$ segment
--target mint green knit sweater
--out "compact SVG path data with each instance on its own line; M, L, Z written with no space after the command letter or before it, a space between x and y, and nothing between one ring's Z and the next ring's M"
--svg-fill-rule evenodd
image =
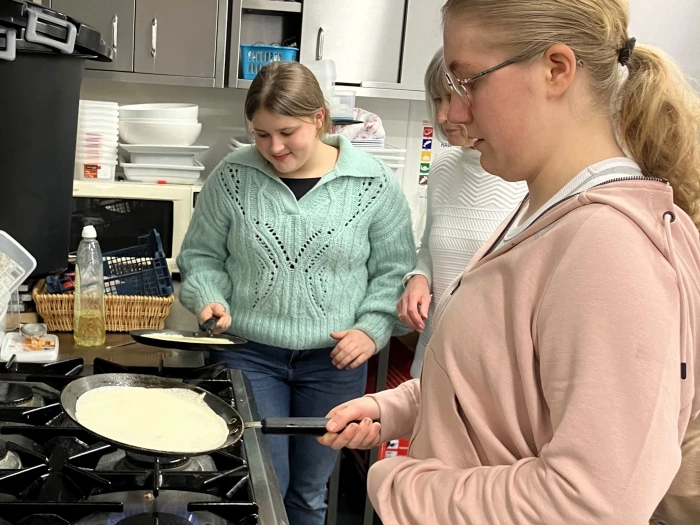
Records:
M328 347L335 344L329 333L354 328L362 330L372 338L378 350L385 346L396 323L396 304L402 292L402 279L415 265L415 250L408 205L392 171L380 161L356 148L344 137L330 136L324 140L341 151L334 170L324 175L313 189L297 202L293 193L277 176L255 147L244 148L227 156L209 177L201 193L177 262L184 280L180 296L182 303L197 316L208 303L222 303L233 318L230 332L259 343L295 350Z

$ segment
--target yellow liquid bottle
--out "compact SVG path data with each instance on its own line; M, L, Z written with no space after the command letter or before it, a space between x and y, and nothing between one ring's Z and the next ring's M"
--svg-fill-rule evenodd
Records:
M74 340L77 345L91 347L104 345L106 333L104 298L104 284L102 258L102 253L96 238L95 227L87 226L83 229L82 240L78 249L76 261L76 274L74 296Z

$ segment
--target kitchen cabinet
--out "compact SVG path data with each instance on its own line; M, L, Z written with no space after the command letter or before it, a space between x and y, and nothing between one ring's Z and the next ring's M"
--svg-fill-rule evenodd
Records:
M224 87L225 81L227 46L227 28L230 0L52 0L52 7L90 25L99 30L105 43L117 48L115 63L91 63L87 65L85 77L119 81L171 85L181 85L205 87ZM43 0L45 6L50 0Z
M379 83L395 84L399 82L399 74L406 0L304 0L303 7L302 32L300 51L300 62L307 63L322 59L333 59L336 65L337 82L346 84Z
M148 73L189 77L199 77L212 78L215 74L215 62L217 47L218 0L138 0L136 7L134 69L135 73Z
M426 69L435 52L442 46L442 27L441 8L442 2L435 2L435 0L407 0L407 8L405 30L405 37L403 43L400 83L404 89L414 89L422 91L424 89L423 80Z
M134 32L135 0L52 0L52 9L69 15L87 24L92 26L100 32L103 40L115 49L115 59L113 63L90 62L87 66L92 69L100 69L127 72L133 72Z

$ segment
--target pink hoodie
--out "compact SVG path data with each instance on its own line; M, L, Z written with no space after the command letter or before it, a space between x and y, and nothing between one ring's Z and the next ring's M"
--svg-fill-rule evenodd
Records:
M700 342L700 252L698 231L687 215L673 205L671 188L666 183L647 179L608 183L577 195L554 207L502 248L486 255L493 239L479 251L461 277L447 290L436 312L434 334L427 347L422 378L373 396L380 405L383 441L412 434L409 457L394 457L377 462L369 471L368 491L384 525L646 525L680 467L682 435L700 407L694 395L700 372L696 355Z

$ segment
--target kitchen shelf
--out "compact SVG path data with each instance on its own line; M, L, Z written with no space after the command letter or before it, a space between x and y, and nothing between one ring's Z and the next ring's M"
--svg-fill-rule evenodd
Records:
M421 101L425 100L425 93L422 91L396 89L378 88L359 87L353 86L337 86L338 89L349 90L355 91L356 97L377 98L409 100L416 100ZM236 86L239 89L248 89L253 81L250 80L238 79Z
M243 9L263 11L297 13L301 13L302 9L302 5L300 2L292 1L270 0L243 0L242 5Z

